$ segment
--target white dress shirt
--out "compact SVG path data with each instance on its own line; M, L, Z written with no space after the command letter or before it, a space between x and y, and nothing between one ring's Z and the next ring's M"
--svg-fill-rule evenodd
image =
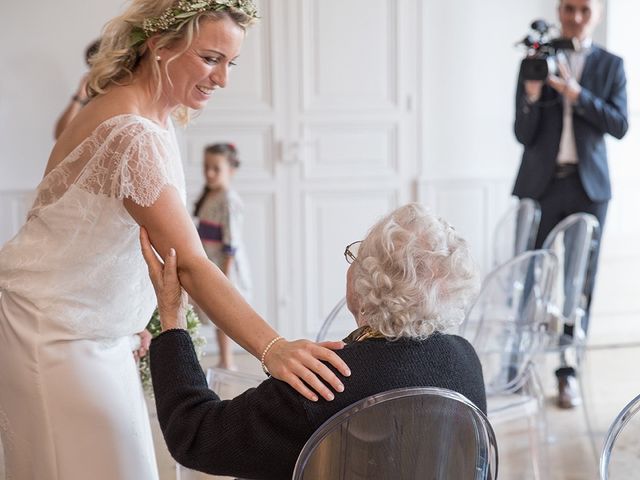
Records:
M557 164L577 164L579 160L576 145L573 124L573 104L564 96L562 96L563 106L563 126L557 159ZM581 44L579 50L571 51L561 51L558 55L558 61L566 64L571 75L571 81L575 82L579 82L584 68L585 62L591 48L592 40L587 38Z

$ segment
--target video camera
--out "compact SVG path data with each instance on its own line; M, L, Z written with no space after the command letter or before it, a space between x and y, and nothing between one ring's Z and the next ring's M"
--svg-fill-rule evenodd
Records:
M549 34L551 27L545 20L536 20L530 25L533 32L529 34L517 44L524 44L527 48L527 54L526 58L522 60L520 68L520 75L523 80L539 80L544 81L549 74L558 75L557 60L557 55L560 50L576 50L575 40L564 38L549 38Z

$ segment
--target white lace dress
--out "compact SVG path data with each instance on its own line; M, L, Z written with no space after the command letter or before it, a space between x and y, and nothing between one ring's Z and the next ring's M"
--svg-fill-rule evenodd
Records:
M131 351L130 336L145 328L156 302L140 250L138 226L122 205L125 197L143 206L151 206L166 186L176 187L184 199L184 176L173 129L166 130L144 117L127 114L109 118L45 177L38 188L36 200L21 231L0 250L0 431L4 448L7 478L23 480L85 480L158 479L149 422L136 366Z

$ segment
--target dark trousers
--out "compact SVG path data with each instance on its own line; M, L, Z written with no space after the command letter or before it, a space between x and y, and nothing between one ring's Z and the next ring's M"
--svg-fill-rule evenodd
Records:
M538 199L541 209L541 219L535 246L537 248L541 247L545 239L554 227L565 218L574 213L584 212L592 214L598 219L600 226L595 235L595 248L590 256L585 281L584 292L586 299L585 314L582 327L587 332L589 321L589 311L595 283L601 239L607 213L608 201L594 202L588 197L583 188L578 173L576 172L563 178L555 178L548 187L542 197ZM572 335L572 328L565 332Z

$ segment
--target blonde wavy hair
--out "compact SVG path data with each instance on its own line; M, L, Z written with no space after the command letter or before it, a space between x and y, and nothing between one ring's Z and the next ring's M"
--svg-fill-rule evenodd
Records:
M195 15L178 30L169 30L153 35L159 38L152 52L146 41L136 47L131 46L131 36L134 29L141 28L145 19L158 17L166 10L178 3L178 0L133 0L124 13L108 22L102 30L99 50L90 60L91 67L88 78L88 92L90 97L103 94L110 85L126 85L132 81L134 72L144 56L148 54L155 55L155 51L164 47L169 47L184 40L184 48L164 62L164 71L166 78L168 65L188 49L198 32L201 20L205 18L216 19L228 17L245 31L256 20L237 8L229 7L220 11L205 11ZM163 88L161 71L158 62L151 62L152 74L156 83L155 100L159 98ZM189 117L185 106L177 117Z
M464 318L466 307L478 289L478 273L467 244L448 223L434 215L419 203L410 203L395 210L376 223L371 229L358 250L357 260L354 264L353 283L355 294L359 297L361 312L365 323L377 330L390 339L408 338L423 339L435 332L442 332L460 324Z

